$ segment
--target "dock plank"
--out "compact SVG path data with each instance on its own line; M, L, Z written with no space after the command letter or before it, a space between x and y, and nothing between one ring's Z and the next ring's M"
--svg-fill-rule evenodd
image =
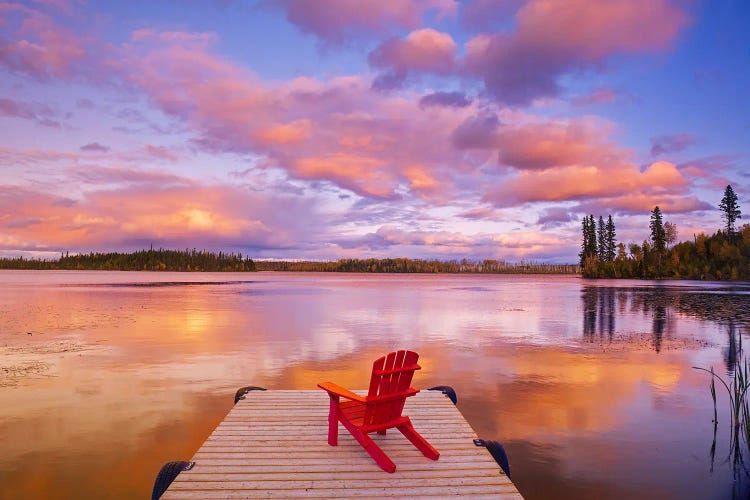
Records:
M404 411L411 419L415 427L441 454L439 461L428 460L395 429L384 435L371 434L373 438L397 465L396 473L389 474L381 470L344 428L340 426L338 447L327 445L328 396L322 391L253 391L237 403L191 459L197 463L192 470L181 472L164 494L162 499L277 498L391 498L395 497L430 498L449 496L471 496L475 498L522 498L510 479L505 475L485 448L473 445L476 434L447 396L435 391L423 391L407 400Z

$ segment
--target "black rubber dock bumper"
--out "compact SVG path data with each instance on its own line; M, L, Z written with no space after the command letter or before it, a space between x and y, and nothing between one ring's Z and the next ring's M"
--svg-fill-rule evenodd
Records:
M167 462L161 469L157 475L152 492L152 500L158 500L182 471L190 470L195 464L195 462L179 461Z
M482 439L475 439L473 443L477 446L481 446L486 448L509 479L512 479L508 457L502 444L496 441L486 441Z
M455 390L450 386L436 386L428 389L428 390L435 391L439 391L446 395L452 401L454 405L457 405L457 396Z
M243 397L248 393L255 390L266 391L267 389L261 387L255 386L247 386L241 388L237 390L234 398L234 405L240 400L245 398Z

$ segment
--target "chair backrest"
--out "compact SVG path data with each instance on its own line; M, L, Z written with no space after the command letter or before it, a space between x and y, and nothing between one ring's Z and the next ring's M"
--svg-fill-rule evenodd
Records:
M414 351L400 350L388 354L378 359L374 363L368 393L364 419L364 425L375 425L384 424L401 416L406 397L416 394L416 389L409 393L414 372L422 368L416 363L420 355ZM402 397L392 397L400 393L404 393Z

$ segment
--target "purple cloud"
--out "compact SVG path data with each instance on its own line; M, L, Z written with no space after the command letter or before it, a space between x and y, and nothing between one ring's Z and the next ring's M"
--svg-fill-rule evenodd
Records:
M456 11L458 3L454 0L353 0L267 0L272 5L277 6L284 10L288 21L306 32L311 33L327 43L343 43L355 39L379 35L390 32L395 29L414 29L422 23L423 16L429 12L434 12L440 17L453 15Z
M97 142L93 142L82 146L79 149L82 151L87 152L106 153L111 149L109 147L102 145Z
M422 108L434 106L447 107L465 107L471 104L471 100L467 98L465 94L457 91L451 92L437 92L423 96L420 100L419 103Z
M0 98L0 116L5 116L31 120L41 125L49 127L58 128L61 126L59 122L53 119L54 113L50 107L48 106L35 103L33 104L17 101L10 99Z
M690 134L683 133L685 134L666 135L655 137L651 139L651 147L650 152L652 156L659 156L665 154L669 154L681 152L696 143L696 137Z
M537 223L542 226L548 228L560 226L572 221L577 220L577 217L566 208L554 207L545 210L540 214Z

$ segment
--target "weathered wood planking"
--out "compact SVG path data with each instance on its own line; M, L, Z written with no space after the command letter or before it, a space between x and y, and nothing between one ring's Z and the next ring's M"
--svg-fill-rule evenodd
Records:
M339 445L333 448L327 444L328 395L321 391L253 391L240 400L192 458L195 463L193 470L181 472L161 499L279 498L304 497L310 498L383 497L418 498L452 496L470 496L478 498L522 498L513 484L496 463L486 449L472 444L477 435L445 394L435 391L423 391L406 401L404 414L410 416L415 428L442 454L437 462L427 459L397 431L391 430L384 436L372 434L373 438L396 464L397 470L392 475L383 471L341 425L339 435Z

